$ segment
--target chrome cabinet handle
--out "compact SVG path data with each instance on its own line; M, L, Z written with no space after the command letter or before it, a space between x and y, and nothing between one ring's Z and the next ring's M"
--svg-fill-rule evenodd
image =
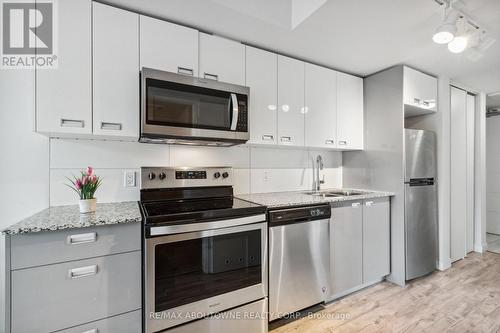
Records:
M327 139L326 141L325 139L325 144L332 145L330 144L334 144L334 140L332 139Z
M358 202L354 202L356 203L352 203L351 205L353 208L357 208L360 207L361 204Z
M71 269L68 272L68 274L69 278L73 279L96 275L98 271L98 266L96 265L90 265L92 266L88 266Z
M98 333L98 329L90 329L92 330L88 330L84 332L81 333Z
M367 205L368 207L373 205L375 203L372 201L366 201L365 203L366 207Z
M204 78L207 79L218 81L219 79L218 80L218 75L214 74L208 73L205 72L204 74Z
M68 245L75 245L84 243L88 243L95 242L97 239L97 235L96 231L91 233L77 234L68 236L67 241Z
M178 67L178 73L181 74L187 75L194 76L194 70L190 68L180 67Z
M235 131L237 126L238 121L239 111L237 96L235 93L231 93L232 113L232 120L230 130Z
M339 143L337 144L342 145L347 145L347 141L345 140L341 140L337 142Z
M63 127L76 127L83 128L85 127L85 123L84 120L78 120L62 118L60 120L60 126Z
M280 138L281 142L292 142L292 138L289 136L283 136Z
M120 123L105 122L101 122L101 129L106 130L122 130L122 124Z
M272 135L262 135L262 140L265 141L270 141L274 140L274 136Z
M414 98L414 103L417 104L421 104L421 99L417 98Z

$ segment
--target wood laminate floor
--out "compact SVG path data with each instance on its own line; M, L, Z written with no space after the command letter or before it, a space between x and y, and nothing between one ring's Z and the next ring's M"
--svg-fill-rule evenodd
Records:
M322 307L310 317L306 315L300 319L286 323L282 321L278 323L272 323L270 333L327 333L378 332L382 333L395 332L469 332L473 333L492 332L500 332L500 255L489 252L483 254L472 253L465 259L457 262L447 271L434 273L429 276L411 282L404 288L385 282L380 283Z

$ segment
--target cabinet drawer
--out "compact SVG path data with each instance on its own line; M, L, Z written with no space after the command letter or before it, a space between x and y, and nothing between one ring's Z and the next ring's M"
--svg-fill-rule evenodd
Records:
M142 312L139 310L116 316L71 328L56 332L59 333L126 333L141 333L142 327L142 320L141 316Z
M105 318L141 308L141 251L135 251L121 254L13 271L11 275L11 295L12 299L11 304L12 332L51 332Z
M13 270L18 269L81 259L125 252L133 251L141 249L141 234L140 223L131 223L127 224L112 225L44 232L14 235L11 238L11 266Z

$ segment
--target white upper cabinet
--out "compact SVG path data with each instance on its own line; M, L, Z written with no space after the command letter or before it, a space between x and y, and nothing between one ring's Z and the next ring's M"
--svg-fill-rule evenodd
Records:
M200 50L199 61L199 76L203 78L216 80L239 85L245 85L245 46L239 42L203 33L199 33L199 46Z
M403 90L405 109L405 116L415 116L428 113L437 112L437 86L438 82L437 78L431 76L421 72L405 66L404 69L404 75Z
M93 9L93 130L93 134L137 138L139 134L139 14L119 9L99 3L93 2Z
M278 106L277 110L278 118L278 127L277 131L278 139L278 144L283 145L304 146L304 70L305 66L304 62L283 56L279 55L278 58Z
M305 145L309 147L328 148L337 148L337 102L336 98L337 92L337 72L332 70L315 65L307 63L305 65Z
M188 75L198 76L198 31L194 29L189 28L141 15L140 20L140 66L171 72L176 72Z
M269 144L277 144L277 55L270 52L246 46L246 85L250 87L249 116L250 143Z
M343 149L363 149L364 120L363 93L363 79L355 76L343 73L337 73L337 147Z
M91 85L91 0L74 0L72 1L58 1L58 47L57 51L58 63L58 68L52 69L36 69L36 128L38 132L49 133L92 134L92 117L91 102L92 98Z

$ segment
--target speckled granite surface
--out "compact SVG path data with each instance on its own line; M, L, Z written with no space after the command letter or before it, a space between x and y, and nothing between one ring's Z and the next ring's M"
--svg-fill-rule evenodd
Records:
M28 233L84 227L124 223L139 222L142 220L138 202L120 202L118 203L97 203L96 213L86 214L79 214L79 205L63 206L56 206L48 208L9 227L1 231L5 234L13 234Z
M374 191L355 189L351 189L354 191L362 192L361 195L330 197L310 195L305 193L309 191L291 192L276 192L266 193L244 194L238 195L236 197L249 201L266 206L270 208L316 204L355 200L360 200L381 197L386 197L396 195L391 192ZM339 189L322 189L321 192L336 191Z

